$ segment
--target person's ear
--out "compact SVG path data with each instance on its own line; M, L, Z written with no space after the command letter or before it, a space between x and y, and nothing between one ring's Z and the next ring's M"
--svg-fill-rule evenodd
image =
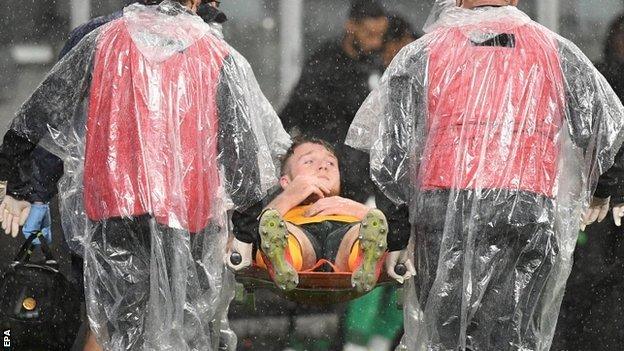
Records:
M291 181L289 176L288 175L284 175L280 177L279 182L282 189L284 189L289 185L290 181Z
M348 34L352 34L355 32L356 28L357 25L355 21L351 19L350 19L345 22L345 30Z
M202 2L202 0L190 0L189 2L191 6L191 10L194 12L198 12L197 11Z

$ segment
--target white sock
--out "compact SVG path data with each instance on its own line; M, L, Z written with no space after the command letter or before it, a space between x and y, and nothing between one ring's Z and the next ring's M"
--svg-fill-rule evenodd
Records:
M369 348L364 346L361 346L356 344L350 343L344 344L343 351L369 351Z
M369 350L380 351L390 351L392 341L384 337L378 335L374 335L370 340L368 344L368 346Z

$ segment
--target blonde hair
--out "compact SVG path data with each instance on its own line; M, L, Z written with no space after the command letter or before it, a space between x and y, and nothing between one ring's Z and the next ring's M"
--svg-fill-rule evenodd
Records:
M289 160L293 155L296 149L300 146L308 143L320 145L322 146L330 152L338 159L338 156L334 148L331 144L324 140L318 138L302 136L301 135L294 138L292 143L290 147L284 155L280 158L281 168L280 175L283 176L287 174L289 170L288 163Z

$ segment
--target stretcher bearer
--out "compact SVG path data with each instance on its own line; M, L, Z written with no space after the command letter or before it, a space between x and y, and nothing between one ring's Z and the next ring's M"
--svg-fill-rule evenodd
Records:
M445 1L438 19L427 28L427 34L401 51L384 74L380 88L372 92L352 123L346 143L370 152L371 175L384 194L396 204L409 207L411 228L416 245L417 278L409 290L403 346L410 350L549 350L582 213L586 210L583 226L604 215L611 195L619 217L623 192L621 145L624 138L624 108L608 84L576 46L532 20L515 7L517 0L469 0L454 2ZM387 260L406 260L399 250L407 245L408 235L395 245Z
M132 5L124 9L123 16L92 31L60 61L20 109L4 139L1 156L8 166L1 170L0 179L14 180L19 177L19 166L38 144L64 159L64 173L59 189L64 229L84 245L86 301L91 328L105 350L212 350L218 347L219 326L214 322L216 311L229 302L222 299L223 256L228 232L227 210L245 208L261 199L277 179L271 155L286 151L290 141L272 108L260 90L247 61L223 40L220 32L196 15L200 0L165 0L158 6Z
M63 174L63 160L51 153L41 146L37 146L30 154L31 162L21 162L19 171L20 179L12 179L7 195L3 200L6 216L0 216L0 220L3 224L6 233L16 237L20 229L19 226L23 225L22 232L26 238L34 232L42 231L48 241L52 242L52 222L50 214L50 208L55 208L58 200L56 196L58 192L57 184ZM74 48L89 33L106 24L123 16L123 9L110 14L94 18L72 30L59 55L59 61ZM71 249L71 278L81 295L84 302L83 255L80 243L65 241ZM197 12L202 19L217 29L220 24L227 20L227 16L223 12L219 11L217 2L211 1L200 5ZM84 350L99 349L92 334L87 334ZM146 5L158 5L162 0L140 0L136 2ZM0 207L0 213L5 212ZM64 235L61 240L65 239Z

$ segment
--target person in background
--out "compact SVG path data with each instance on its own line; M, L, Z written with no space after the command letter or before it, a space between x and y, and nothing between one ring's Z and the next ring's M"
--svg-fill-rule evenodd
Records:
M574 351L589 350L602 351L621 350L624 343L624 333L617 322L624 313L624 307L621 303L624 297L624 230L609 217L604 221L588 226L585 230L580 232L574 255L574 263L566 288L552 348L553 351ZM604 76L620 99L624 99L624 15L620 15L611 22L604 48L603 61L595 66Z
M605 44L603 54L603 61L595 66L602 73L612 87L616 94L622 99L624 96L624 13L612 21L610 25L607 38Z
M341 38L321 44L304 65L300 80L292 92L289 100L280 114L285 129L293 135L300 134L326 140L336 148L340 159L344 160L342 178L343 184L342 189L345 196L359 202L365 202L372 194L373 188L368 175L369 169L366 155L343 145L348 128L359 107L376 84L383 69L378 54L383 47L385 34L388 27L388 20L382 4L376 0L352 0L350 7L349 17L345 23L345 33Z
M402 311L397 308L397 290L395 286L378 287L370 293L349 303L344 321L344 338L345 342L344 351L358 351L375 350L380 351L391 350L402 330L403 322ZM384 46L382 52L383 67L387 67L402 48L420 37L412 28L412 24L398 14L388 15L388 29L384 37ZM408 213L393 206L382 196L376 196L376 201L387 210L391 210L387 217L391 233L400 236L409 236L409 226L404 225L408 222Z
M382 58L384 67L388 67L394 58L402 48L416 40L421 36L414 31L411 24L405 19L399 15L394 14L389 16L388 17L388 29L384 37L384 46L382 52Z
M384 8L379 0L350 0L348 16L344 24L344 32L341 36L320 44L307 59L303 65L301 75L298 82L291 92L288 100L279 114L285 129L294 137L300 135L326 140L333 146L339 159L343 160L341 166L342 196L364 204L374 191L369 175L368 159L365 154L345 146L343 142L349 125L361 104L376 84L383 70L379 53L383 47L388 22ZM233 213L234 232L255 232L257 218L266 204L261 203L250 214ZM235 240L233 246L240 246L240 250L245 250L253 240L251 234L247 239ZM305 313L303 308L294 311L288 311L288 315L292 318L299 313ZM290 341L295 346L296 341ZM327 311L335 309L331 307Z

